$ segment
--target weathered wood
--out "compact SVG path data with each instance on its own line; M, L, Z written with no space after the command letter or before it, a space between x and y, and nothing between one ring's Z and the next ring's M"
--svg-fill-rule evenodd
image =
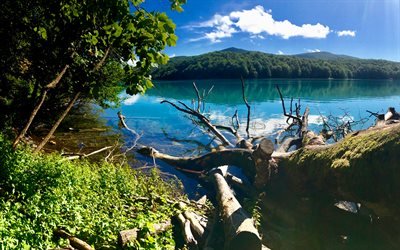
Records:
M185 218L183 214L178 214L176 217L178 221L181 226L182 230L182 234L185 242L191 248L197 248L198 244L196 240L191 231L190 222L190 221Z
M134 229L124 230L119 232L118 237L118 244L121 248L125 248L128 244L128 243L132 242L136 240L138 236L139 229L135 228Z
M257 148L253 151L252 156L255 166L256 173L254 179L254 185L259 189L263 188L268 183L272 176L276 171L276 167L273 160L271 156L274 150L274 146L271 140L264 138L260 142L257 146Z
M58 229L54 231L54 234L59 237L66 239L68 239L71 246L79 250L95 250L89 244L82 240L69 234L69 233L63 230L59 229Z
M219 151L211 152L201 156L195 157L177 157L162 153L150 147L143 147L137 151L142 154L147 156L154 157L174 166L189 170L201 172L205 172L223 165L231 165L235 166L240 167L249 179L254 179L255 171L255 166L252 157L252 150L244 149L224 149Z
M66 157L67 160L71 160L84 158L89 157L96 154L100 153L104 151L112 148L114 146L107 146L105 147L104 147L100 149L94 151L87 154L74 154L74 152L71 156L71 154L67 154L70 156Z
M302 138L294 137L290 137L288 138L287 138L281 143L279 147L276 151L277 152L288 152L288 151L292 146L296 146L296 149L300 148L302 145Z
M225 249L261 249L261 240L257 230L251 217L249 217L235 197L229 187L224 178L219 171L215 171L212 175L217 191L217 199L219 204L220 210L224 225L225 241Z
M185 211L183 214L184 214L184 217L190 221L190 225L193 232L195 233L196 237L198 240L199 242L202 238L204 233L204 229L202 225L201 225L199 221L196 217L193 212L189 211Z

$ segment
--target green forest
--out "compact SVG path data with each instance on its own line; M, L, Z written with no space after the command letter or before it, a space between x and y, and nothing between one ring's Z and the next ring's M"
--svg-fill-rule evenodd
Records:
M383 60L374 60L360 59L348 56L340 56L328 53L321 52L296 55L292 56L267 54L267 53L230 48L225 50L208 53L196 56L182 56L171 58L167 65L160 66L153 73L153 78L162 80L193 79L226 79L237 78L241 76L245 78L318 78L322 79L326 78L345 79L400 79L400 63Z

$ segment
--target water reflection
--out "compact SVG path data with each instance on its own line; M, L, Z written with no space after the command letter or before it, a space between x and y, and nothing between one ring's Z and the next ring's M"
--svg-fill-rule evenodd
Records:
M281 85L282 91L285 96L292 97L299 97L303 99L321 102L355 99L382 98L386 98L400 95L400 81L388 80L316 80L271 79L257 80L246 80L246 92L247 98L253 102L277 101L279 97L274 85ZM210 89L214 84L214 88L211 95L207 98L207 102L219 104L240 104L242 95L240 85L240 80L233 79L231 80L200 80L195 82L200 89ZM156 87L148 92L147 95L152 96L158 96L169 99L190 100L195 98L191 83L191 81L160 81L155 84Z

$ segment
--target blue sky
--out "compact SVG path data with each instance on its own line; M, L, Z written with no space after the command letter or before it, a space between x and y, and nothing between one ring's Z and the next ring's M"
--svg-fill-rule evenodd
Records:
M149 10L165 11L177 25L176 33L179 38L177 46L165 49L170 56L187 55L195 55L231 47L261 51L274 54L296 54L314 51L327 51L339 54L344 54L364 58L384 59L396 61L400 61L400 0L246 0L188 0L183 13L169 12L167 0L148 0L144 7Z

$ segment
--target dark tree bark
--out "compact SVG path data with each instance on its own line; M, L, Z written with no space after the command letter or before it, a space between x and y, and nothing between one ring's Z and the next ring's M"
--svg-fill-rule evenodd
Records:
M65 65L61 72L57 75L55 79L47 85L44 88L41 95L40 100L34 108L27 122L24 127L19 134L15 139L13 143L14 150L20 141L25 135L33 121L44 102L46 98L47 94L47 92L51 89L55 88L62 78L66 72L69 67L69 65Z

